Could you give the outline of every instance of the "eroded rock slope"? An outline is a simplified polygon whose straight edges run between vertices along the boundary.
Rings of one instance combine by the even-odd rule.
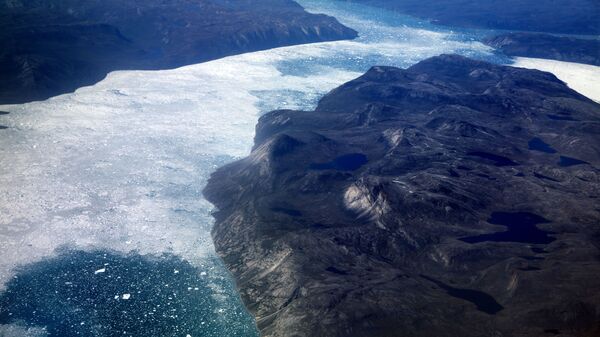
[[[221,168],[212,177],[204,194],[219,207],[213,234],[217,250],[237,280],[244,302],[256,318],[263,336],[587,336],[600,334],[600,254],[600,210],[598,202],[600,182],[600,106],[569,88],[550,73],[489,64],[453,55],[444,55],[423,61],[406,70],[388,67],[374,67],[362,76],[335,89],[322,99],[315,111],[273,111],[259,119],[253,152],[246,158]]]

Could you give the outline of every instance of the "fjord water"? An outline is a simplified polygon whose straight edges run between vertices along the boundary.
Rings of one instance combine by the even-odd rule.
[[[250,152],[256,119],[263,113],[276,108],[312,109],[321,95],[378,64],[405,67],[439,53],[455,53],[496,62],[506,62],[474,39],[476,32],[452,32],[395,13],[344,2],[307,0],[299,2],[310,11],[329,14],[361,33],[357,40],[303,45],[245,54],[167,71],[117,71],[98,84],[44,101],[0,107],[9,114],[0,115],[0,163],[0,336],[257,336],[253,320],[244,308],[226,269],[216,257],[210,236],[213,208],[200,193],[212,171]]]

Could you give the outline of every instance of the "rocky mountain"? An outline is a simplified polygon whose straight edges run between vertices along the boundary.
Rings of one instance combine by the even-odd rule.
[[[37,100],[74,90],[79,87],[100,81],[109,71],[128,69],[160,69],[177,67],[239,53],[295,44],[353,38],[358,34],[328,16],[310,14],[292,0],[268,0],[257,2],[245,0],[176,0],[172,1],[150,0],[30,0],[2,0],[0,7],[0,104]]]
[[[216,248],[235,278],[243,300],[256,319],[263,336],[362,336],[598,336],[600,332],[600,206],[600,105],[573,91],[554,76],[544,72],[489,64],[453,55],[444,55],[422,61],[406,70],[390,67],[374,67],[365,74],[325,95],[314,111],[277,110],[262,116],[256,128],[255,147],[250,155],[215,172],[204,193],[218,208],[213,235]]]
[[[555,36],[547,34],[520,32],[522,33],[508,33],[490,37],[484,40],[485,43],[497,49],[506,55],[550,59],[571,62],[588,64],[600,66],[600,40],[594,39],[582,39],[571,37]]]
[[[439,24],[474,28],[497,29],[570,34],[583,34],[596,35],[600,34],[600,22],[597,18],[600,13],[600,3],[595,0],[542,0],[534,1],[512,0],[491,0],[483,1],[461,0],[431,0],[427,1],[415,0],[392,1],[388,0],[342,0],[345,1],[358,2],[400,11],[404,13],[426,19]]]

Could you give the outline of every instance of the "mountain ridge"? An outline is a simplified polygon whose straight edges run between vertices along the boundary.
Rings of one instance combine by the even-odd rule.
[[[203,193],[218,208],[213,234],[216,250],[236,279],[241,296],[265,336],[392,336],[401,330],[405,336],[463,336],[500,335],[537,336],[558,334],[591,336],[598,332],[600,285],[594,276],[600,271],[597,259],[599,242],[597,198],[599,154],[600,105],[570,89],[553,75],[545,72],[489,64],[454,55],[444,55],[422,61],[406,70],[376,66],[362,76],[335,89],[323,97],[314,111],[276,110],[261,117],[256,129],[255,146],[248,157],[218,169],[212,176]]]
[[[340,24],[336,19],[324,15],[307,13],[301,6],[290,0],[270,0],[251,5],[245,0],[216,1],[204,0],[163,2],[158,0],[145,1],[53,0],[21,1],[7,0],[0,3],[0,43],[5,47],[0,56],[0,104],[21,103],[33,100],[40,100],[98,82],[109,72],[115,70],[146,70],[169,69],[235,54],[297,44],[355,38],[355,31]]]

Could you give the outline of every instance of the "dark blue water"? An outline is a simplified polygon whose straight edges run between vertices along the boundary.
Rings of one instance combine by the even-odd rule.
[[[338,157],[333,160],[329,162],[323,163],[316,163],[310,165],[310,169],[317,170],[321,170],[332,169],[342,171],[353,171],[358,169],[368,162],[367,158],[364,154],[358,153],[351,153],[353,154],[348,154]]]
[[[290,216],[297,217],[302,216],[302,212],[299,211],[294,209],[282,207],[272,207],[271,210],[275,212],[283,213]]]
[[[573,158],[565,156],[560,156],[560,159],[558,164],[562,167],[569,167],[577,165],[588,164],[590,164],[588,162]]]
[[[515,242],[535,244],[548,244],[556,239],[548,235],[553,233],[537,228],[536,224],[548,223],[548,220],[535,214],[527,212],[494,212],[488,220],[490,224],[501,225],[507,227],[507,231],[493,233],[461,238],[460,240],[471,244],[489,241],[494,242]]]
[[[568,121],[577,121],[577,120],[569,116],[551,115],[547,115],[548,118],[553,120]]]
[[[89,252],[77,251],[66,251],[56,257],[23,267],[7,285],[6,291],[0,295],[0,324],[17,324],[29,327],[45,327],[49,337],[129,336],[134,337],[187,337],[255,336],[252,320],[242,309],[238,312],[229,312],[230,307],[214,295],[214,287],[227,287],[228,280],[216,281],[201,273],[188,263],[174,256],[149,257],[133,254],[124,255],[100,251]]]
[[[530,150],[542,152],[552,154],[558,152],[548,144],[543,141],[542,139],[535,137],[536,138],[532,138],[528,143],[528,146]]]
[[[495,166],[514,166],[519,165],[519,164],[506,157],[486,152],[480,151],[472,151],[474,152],[470,152],[466,155],[473,156],[493,161]]]

